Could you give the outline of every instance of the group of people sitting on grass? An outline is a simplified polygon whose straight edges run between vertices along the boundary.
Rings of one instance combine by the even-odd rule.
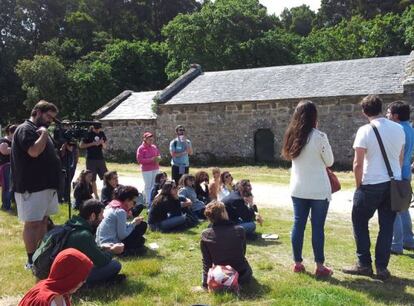
[[[91,197],[81,202],[77,207],[80,212],[65,223],[73,229],[51,268],[49,278],[40,282],[25,295],[20,305],[32,305],[33,301],[56,301],[63,300],[68,305],[68,296],[82,286],[89,287],[119,283],[125,279],[125,275],[121,274],[121,263],[113,256],[136,256],[146,252],[144,235],[148,226],[140,214],[144,210],[144,205],[136,203],[139,193],[135,187],[116,184],[117,172],[109,172],[104,176],[107,178],[105,188],[113,189],[106,204]],[[194,188],[195,178],[191,175],[183,175],[179,181],[179,188],[162,173],[157,192],[148,211],[148,222],[151,229],[164,232],[182,230],[196,225],[206,218],[210,223],[209,229],[204,230],[201,237],[201,249],[203,260],[203,287],[207,288],[207,274],[212,265],[231,265],[239,274],[239,283],[248,282],[252,276],[252,270],[245,257],[246,247],[246,238],[255,238],[255,221],[263,221],[252,201],[251,186],[249,180],[242,180],[232,188],[228,196],[220,201],[216,199],[210,200],[207,181],[203,179],[203,191],[198,195]],[[87,272],[80,274],[68,284],[60,286],[56,284],[71,278],[70,273],[62,271],[75,262],[84,265]],[[59,272],[66,275],[53,280]],[[208,179],[207,173],[203,172],[200,176]],[[84,178],[87,171],[83,171],[79,176]],[[102,195],[108,191],[102,189]]]

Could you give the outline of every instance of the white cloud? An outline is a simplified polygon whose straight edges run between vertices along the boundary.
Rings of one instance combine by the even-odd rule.
[[[275,13],[276,15],[280,15],[284,8],[290,8],[298,6],[305,4],[309,6],[312,10],[316,12],[320,8],[321,0],[259,0],[262,5],[266,6],[269,14],[271,14]]]

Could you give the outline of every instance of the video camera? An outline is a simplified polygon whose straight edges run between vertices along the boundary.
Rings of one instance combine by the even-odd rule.
[[[75,145],[83,138],[87,137],[89,131],[89,127],[92,126],[96,127],[100,127],[103,125],[99,122],[95,121],[75,121],[73,122],[65,120],[61,121],[59,119],[55,119],[56,126],[55,128],[53,137],[56,143],[60,146],[65,143]]]

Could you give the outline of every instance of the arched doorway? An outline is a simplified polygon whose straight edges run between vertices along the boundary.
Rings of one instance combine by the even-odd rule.
[[[258,129],[255,134],[254,138],[255,152],[255,161],[258,162],[273,162],[274,160],[274,135],[270,129]]]

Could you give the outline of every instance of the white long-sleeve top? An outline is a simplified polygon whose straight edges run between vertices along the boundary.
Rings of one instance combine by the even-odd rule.
[[[331,200],[331,188],[326,169],[326,167],[331,167],[334,161],[332,150],[326,134],[316,129],[313,129],[309,136],[308,142],[302,149],[299,156],[292,160],[292,165],[290,181],[291,196],[304,199],[324,200],[326,199]]]

